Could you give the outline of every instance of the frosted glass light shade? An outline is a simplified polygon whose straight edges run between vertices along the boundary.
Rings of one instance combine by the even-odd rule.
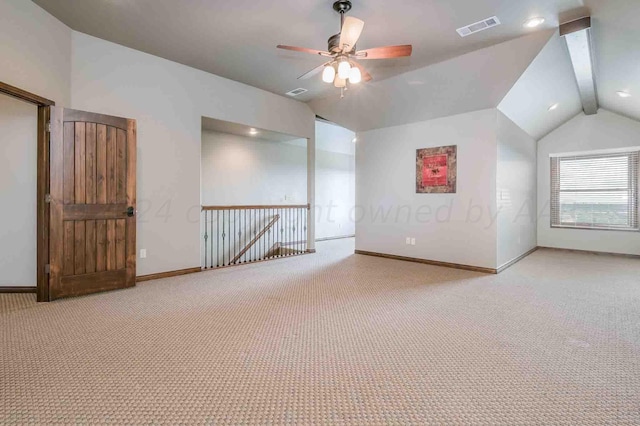
[[[338,75],[341,79],[345,80],[349,78],[351,69],[351,66],[348,61],[344,60],[339,63],[338,68]]]
[[[323,71],[322,78],[325,83],[332,83],[334,80],[336,73],[335,68],[331,65],[329,65],[325,67]]]
[[[352,67],[350,71],[349,78],[349,82],[352,84],[357,84],[361,82],[362,78],[361,72],[359,68],[357,67]]]

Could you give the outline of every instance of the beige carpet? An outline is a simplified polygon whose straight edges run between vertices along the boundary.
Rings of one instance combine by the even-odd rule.
[[[640,261],[621,258],[539,251],[498,277],[390,260],[353,255],[353,240],[320,243],[319,254],[145,283],[133,289],[39,305],[21,295],[3,295],[2,307],[12,307],[1,313],[0,423],[161,424],[193,423],[222,425],[275,424],[554,424],[591,425],[640,423]],[[23,298],[14,304],[6,298]]]

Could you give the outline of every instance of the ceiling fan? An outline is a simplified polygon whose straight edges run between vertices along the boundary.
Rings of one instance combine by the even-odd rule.
[[[333,9],[341,15],[341,32],[328,38],[328,51],[323,51],[307,48],[283,45],[278,45],[276,48],[312,54],[330,58],[327,62],[302,75],[297,79],[307,79],[318,74],[322,71],[322,78],[325,83],[333,83],[336,88],[341,88],[341,97],[344,97],[344,90],[348,89],[348,84],[357,84],[363,81],[371,81],[372,77],[363,66],[359,64],[357,60],[396,58],[410,56],[412,52],[412,45],[404,45],[380,47],[360,51],[356,51],[356,44],[361,35],[364,25],[362,20],[352,17],[345,17],[345,14],[351,10],[353,4],[348,0],[338,0],[333,5]]]

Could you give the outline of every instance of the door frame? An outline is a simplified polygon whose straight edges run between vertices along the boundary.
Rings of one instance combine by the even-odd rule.
[[[47,195],[49,191],[49,136],[50,106],[55,106],[55,102],[5,83],[0,82],[0,93],[37,105],[38,109],[37,114],[37,230],[36,238],[37,242],[37,259],[36,263],[37,277],[36,293],[38,302],[44,302],[49,301],[48,273],[47,268],[49,257],[49,213]]]

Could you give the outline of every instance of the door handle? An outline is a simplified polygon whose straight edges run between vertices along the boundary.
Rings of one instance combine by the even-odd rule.
[[[130,206],[131,207],[128,207],[125,213],[128,217],[133,217],[135,213],[134,207]]]

